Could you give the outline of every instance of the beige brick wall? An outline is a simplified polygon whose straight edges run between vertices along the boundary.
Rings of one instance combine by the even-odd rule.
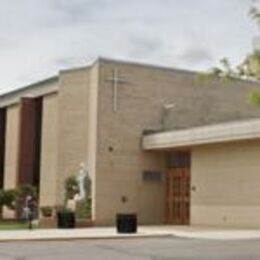
[[[150,86],[150,79],[151,74],[148,69],[131,66],[126,66],[110,63],[101,62],[99,90],[98,117],[97,159],[95,205],[96,212],[95,217],[96,223],[105,225],[114,223],[116,213],[121,212],[135,212],[138,214],[139,222],[148,224],[164,222],[164,181],[158,182],[143,182],[142,175],[143,170],[164,170],[164,160],[163,156],[157,153],[146,153],[141,150],[141,138],[143,129],[158,128],[159,124],[159,110],[161,99],[161,95],[157,90]],[[107,78],[112,76],[112,70],[116,67],[120,69],[120,73],[125,76],[129,83],[123,84],[119,84],[118,99],[118,112],[113,113],[113,100],[112,83],[107,81]],[[127,197],[127,202],[123,203],[122,198]],[[110,146],[114,151],[109,151]]]
[[[76,173],[78,171],[80,163],[82,162],[86,163],[88,151],[88,126],[89,104],[88,100],[89,96],[89,72],[87,68],[81,69],[70,71],[65,71],[60,74],[58,104],[58,168],[57,191],[58,203],[63,203],[64,187],[64,180],[69,176]]]
[[[162,104],[172,103],[176,105],[166,117],[166,129],[180,128],[251,117],[256,117],[260,115],[260,111],[249,104],[247,98],[251,89],[255,88],[255,85],[247,82],[237,81],[208,80],[204,81],[199,80],[195,74],[188,72],[107,60],[100,60],[100,67],[98,109],[97,166],[95,181],[95,219],[97,224],[112,224],[116,213],[123,211],[138,212],[140,223],[164,223],[165,187],[164,181],[157,183],[143,182],[142,177],[142,170],[160,170],[164,173],[165,165],[165,158],[162,153],[143,152],[140,145],[141,138],[143,130],[156,130],[161,129]],[[124,76],[127,83],[120,83],[118,87],[118,113],[113,113],[113,98],[112,83],[105,80],[111,76],[114,68],[118,68],[120,76]],[[124,196],[128,198],[128,203],[122,203],[121,199]],[[109,151],[109,146],[113,147],[113,151]]]
[[[192,191],[191,202],[191,224],[200,225],[207,225],[243,227],[260,227],[260,191],[259,187],[260,177],[260,164],[259,160],[260,148],[260,141],[257,140],[253,141],[203,146],[192,149],[192,171],[191,169],[192,182],[191,186],[197,189]]]
[[[16,187],[17,181],[17,164],[18,148],[19,120],[20,112],[19,105],[15,105],[7,108],[7,113],[6,134],[6,142],[5,163],[4,185],[4,189],[14,188]]]
[[[42,129],[41,152],[41,157],[40,180],[40,206],[55,206],[57,203],[57,190],[56,192],[57,184],[57,164],[58,142],[58,131],[57,133],[58,125],[58,94],[53,94],[44,96],[43,100]]]
[[[124,109],[131,108],[137,103],[147,116],[146,128],[158,128],[160,124],[162,104],[172,103],[176,105],[170,112],[167,118],[166,123],[168,129],[188,127],[216,123],[260,116],[260,112],[259,108],[250,104],[248,98],[250,91],[259,87],[257,83],[238,80],[216,79],[201,80],[195,73],[185,71],[148,66],[133,63],[115,62],[107,60],[101,60],[101,64],[105,64],[117,67],[120,71],[121,76],[125,74],[128,84],[120,84],[119,99],[119,106]],[[110,71],[107,76],[111,76],[112,72]],[[150,109],[156,106],[156,109]]]

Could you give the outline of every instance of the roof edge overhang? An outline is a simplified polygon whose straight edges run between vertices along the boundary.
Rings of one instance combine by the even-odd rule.
[[[58,76],[53,76],[55,77],[48,78],[44,80],[40,81],[19,89],[0,95],[0,108],[2,107],[6,107],[17,103],[21,97],[29,95],[30,96],[41,96],[46,95],[57,92],[58,90]]]
[[[164,150],[202,145],[222,143],[229,142],[242,141],[247,140],[260,139],[260,119],[252,119],[250,120],[224,123],[191,128],[180,130],[175,130],[167,132],[162,132],[154,134],[143,136],[142,145],[144,150]]]

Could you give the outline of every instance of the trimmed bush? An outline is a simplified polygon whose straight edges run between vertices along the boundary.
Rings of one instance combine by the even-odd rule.
[[[68,177],[65,181],[65,199],[66,201],[70,199],[73,199],[75,195],[79,193],[79,190],[78,183],[75,176],[72,176]]]
[[[17,197],[24,198],[28,197],[26,196],[31,196],[31,197],[36,199],[37,197],[37,191],[36,187],[33,186],[28,184],[24,184],[26,185],[22,185],[17,188]]]
[[[85,199],[87,200],[84,200],[77,202],[76,211],[76,218],[81,219],[90,219],[91,217],[91,201],[89,199]]]
[[[53,207],[49,206],[44,206],[40,208],[41,212],[41,214],[45,217],[52,217],[53,213]]]
[[[17,194],[16,190],[12,189],[7,189],[9,190],[0,190],[0,207],[2,208],[4,206],[8,207],[10,209],[15,209],[15,203]]]

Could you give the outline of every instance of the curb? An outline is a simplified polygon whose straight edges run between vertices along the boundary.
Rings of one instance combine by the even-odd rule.
[[[175,237],[174,235],[168,234],[146,234],[148,235],[142,234],[143,235],[133,234],[134,235],[127,234],[129,235],[110,236],[106,236],[100,237],[102,236],[85,237],[81,236],[65,237],[60,237],[32,238],[0,238],[0,243],[17,242],[29,242],[58,241],[64,241],[83,240],[116,240],[123,239],[121,240],[128,239],[141,239],[148,238],[146,239],[153,238],[168,238]]]

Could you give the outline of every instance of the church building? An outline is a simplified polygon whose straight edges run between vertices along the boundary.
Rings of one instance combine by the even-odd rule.
[[[200,79],[197,73],[165,67],[100,58],[89,66],[61,71],[56,76],[0,96],[0,188],[8,189],[23,184],[32,184],[39,188],[39,206],[60,206],[64,200],[64,182],[66,178],[76,173],[81,163],[85,163],[91,179],[92,219],[95,225],[113,225],[116,213],[127,212],[137,213],[139,224],[209,225],[235,227],[260,227],[260,107],[254,106],[247,100],[250,92],[260,87],[259,83],[246,81],[214,78]]]

